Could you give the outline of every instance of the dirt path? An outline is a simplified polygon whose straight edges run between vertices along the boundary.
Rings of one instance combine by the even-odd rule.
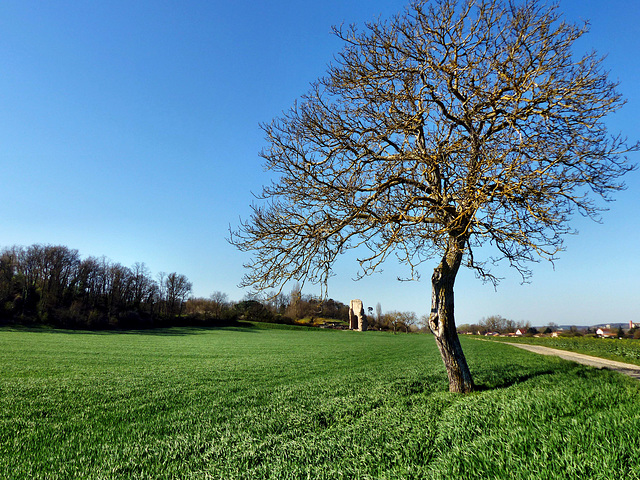
[[[640,380],[640,366],[591,356],[583,354],[568,351],[560,350],[542,346],[526,344],[520,344],[505,342],[504,343],[536,353],[544,355],[552,355],[557,356],[563,359],[598,368],[605,368],[616,371]]]

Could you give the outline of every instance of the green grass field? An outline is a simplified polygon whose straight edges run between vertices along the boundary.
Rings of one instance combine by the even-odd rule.
[[[591,336],[583,337],[555,337],[491,337],[492,340],[540,345],[604,358],[633,364],[640,365],[640,340],[634,339],[602,338],[595,338]]]
[[[464,396],[448,393],[444,368],[431,335],[399,335],[297,328],[268,328],[258,325],[245,328],[177,329],[131,333],[83,333],[0,329],[0,478],[5,479],[205,479],[209,478],[430,479],[640,479],[640,383],[615,373],[590,369],[554,358],[539,356],[504,345],[463,338],[463,345],[480,392]]]

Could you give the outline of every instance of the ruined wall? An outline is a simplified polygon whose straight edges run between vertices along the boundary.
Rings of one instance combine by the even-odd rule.
[[[349,329],[361,331],[367,331],[368,325],[364,311],[362,300],[356,299],[350,301],[349,316]]]

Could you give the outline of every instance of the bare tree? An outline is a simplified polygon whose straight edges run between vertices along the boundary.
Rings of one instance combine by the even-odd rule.
[[[116,315],[125,310],[131,296],[131,291],[132,273],[130,269],[118,263],[111,263],[106,272],[106,279],[108,287],[107,296],[109,315]]]
[[[132,301],[135,308],[139,309],[142,303],[149,298],[152,292],[154,283],[149,270],[144,262],[137,262],[130,268],[132,275],[131,281],[132,297]]]
[[[625,103],[594,52],[577,59],[572,52],[573,45],[589,28],[564,22],[556,6],[532,0],[519,4],[506,0],[437,0],[413,2],[402,15],[367,25],[365,29],[333,28],[345,45],[326,75],[313,83],[309,92],[288,113],[263,126],[269,145],[261,154],[277,179],[262,190],[262,201],[229,239],[242,250],[255,252],[242,284],[259,289],[276,288],[291,280],[318,282],[326,286],[335,259],[348,248],[358,248],[361,275],[371,274],[394,252],[416,279],[418,266],[433,257],[440,260],[433,273],[429,323],[447,369],[451,391],[468,392],[475,388],[456,331],[454,317],[454,284],[460,265],[473,268],[482,279],[496,283],[490,263],[504,260],[519,271],[525,281],[531,273],[527,263],[542,258],[552,261],[563,247],[563,236],[572,232],[568,221],[577,213],[596,219],[612,193],[625,187],[619,178],[634,167],[626,162],[626,154],[640,148],[618,135],[610,135],[603,119]],[[478,246],[491,245],[497,256],[478,260]]]
[[[286,314],[290,317],[294,319],[301,319],[303,316],[302,293],[300,283],[295,282],[290,293],[290,299],[288,307],[286,310]]]
[[[176,309],[179,316],[182,314],[183,305],[192,289],[192,283],[188,281],[188,278],[184,275],[174,272],[167,275],[164,281],[164,288],[166,293],[167,309],[170,314],[176,314]]]
[[[166,284],[167,276],[166,272],[161,271],[157,273],[156,279],[157,289],[155,293],[158,305],[158,309],[160,313],[167,313],[167,293]]]
[[[415,312],[403,312],[402,321],[405,327],[405,332],[409,334],[409,331],[417,329],[416,325],[419,323],[419,319]]]
[[[399,325],[401,320],[400,316],[401,312],[395,311],[386,312],[383,316],[383,322],[388,328],[392,329],[394,334],[396,334]]]
[[[212,312],[215,318],[221,318],[222,313],[225,309],[229,307],[229,303],[228,295],[220,291],[215,291],[209,297],[211,301]]]
[[[405,333],[408,333],[412,325],[417,324],[418,318],[415,312],[405,311],[404,312],[398,311],[392,311],[386,312],[383,316],[383,323],[393,330],[394,334],[400,329],[404,329]]]

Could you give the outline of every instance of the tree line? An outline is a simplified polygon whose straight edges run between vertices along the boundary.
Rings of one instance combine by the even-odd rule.
[[[137,262],[129,268],[102,256],[82,259],[78,250],[59,245],[45,245],[35,244],[28,247],[14,246],[0,250],[0,317],[6,322],[51,324],[56,326],[101,328],[114,327],[142,327],[157,324],[182,314],[193,285],[185,275],[174,272],[167,274],[162,272],[154,279],[144,263]]]
[[[458,331],[462,333],[484,334],[492,332],[503,334],[514,333],[518,330],[525,331],[532,333],[538,333],[533,331],[534,330],[529,321],[516,321],[497,315],[493,315],[482,319],[477,323],[471,324],[463,324],[459,326]]]
[[[0,323],[42,324],[66,328],[144,328],[181,325],[218,325],[243,320],[283,323],[292,323],[303,318],[323,317],[347,322],[349,307],[341,302],[303,294],[296,284],[290,294],[248,296],[239,302],[231,302],[225,293],[215,292],[208,298],[190,297],[192,284],[185,275],[174,272],[170,273],[160,272],[154,277],[145,263],[138,262],[129,267],[102,257],[89,256],[83,259],[77,250],[66,246],[35,244],[27,247],[19,246],[6,247],[0,251]]]
[[[458,333],[469,334],[475,334],[482,335],[495,333],[503,335],[508,334],[512,334],[519,330],[526,335],[548,334],[561,332],[561,336],[582,336],[583,332],[576,326],[571,326],[568,330],[564,331],[554,322],[549,322],[546,326],[539,329],[531,326],[530,321],[516,321],[497,315],[492,315],[488,317],[484,317],[476,323],[472,324],[462,324],[458,329]],[[585,333],[594,333],[590,328],[586,328]]]
[[[230,301],[226,293],[216,291],[207,298],[192,297],[192,284],[184,274],[160,272],[154,277],[145,263],[137,262],[130,267],[112,261],[103,256],[82,258],[77,250],[66,246],[35,244],[27,247],[15,246],[0,249],[0,323],[41,324],[67,328],[105,329],[110,328],[143,328],[193,325],[206,326],[227,324],[242,320],[294,324],[304,320],[325,319],[347,323],[349,316],[349,306],[336,300],[303,293],[298,283],[294,284],[290,293],[266,293],[259,295],[248,295],[239,302]],[[369,329],[399,332],[414,332],[426,326],[425,318],[419,319],[414,312],[383,312],[379,302],[375,307],[367,307]]]

